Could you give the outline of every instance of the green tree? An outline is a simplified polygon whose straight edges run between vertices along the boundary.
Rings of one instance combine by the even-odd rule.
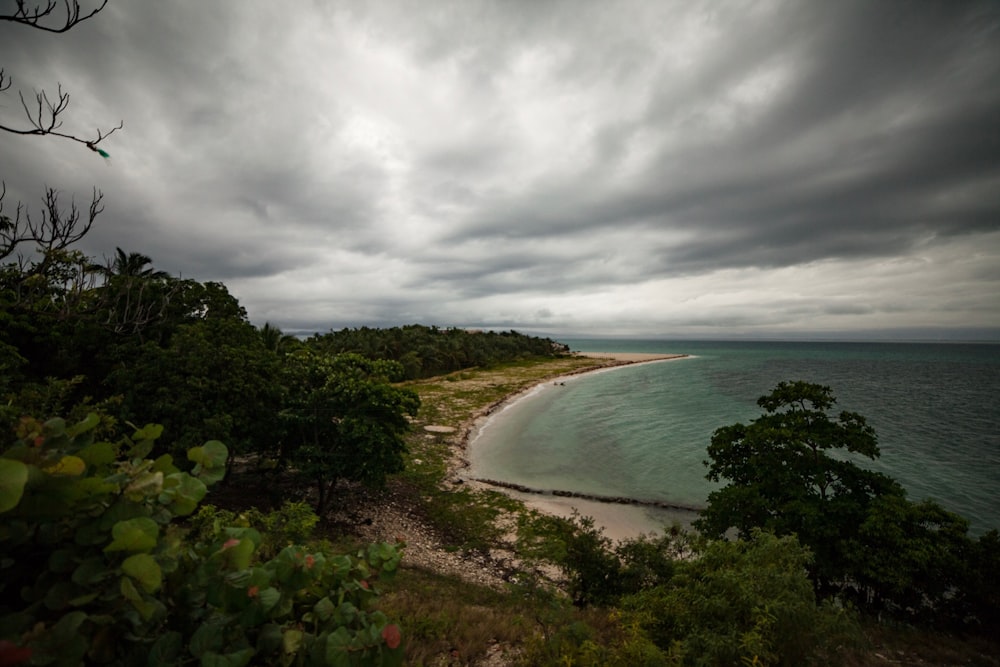
[[[623,599],[621,607],[637,619],[653,641],[673,660],[670,664],[715,666],[831,664],[845,645],[859,642],[860,636],[856,622],[850,614],[829,604],[817,604],[814,592],[805,572],[812,555],[791,536],[782,538],[760,531],[752,531],[747,539],[734,542],[715,541],[695,547],[695,557],[676,562],[673,576],[660,584]]]
[[[153,259],[147,255],[137,252],[126,252],[117,246],[115,256],[105,267],[101,267],[102,272],[109,277],[114,276],[122,276],[139,277],[151,279],[165,279],[170,277],[167,272],[153,269],[151,266]]]
[[[327,356],[302,348],[284,359],[284,382],[289,395],[281,414],[286,429],[281,458],[313,481],[317,490],[317,514],[323,515],[338,480],[358,481],[371,486],[382,486],[387,475],[403,470],[404,434],[409,428],[408,416],[414,416],[419,406],[418,396],[410,390],[393,386],[390,381],[399,377],[403,371],[397,362],[371,360],[355,354]]]
[[[287,353],[300,343],[293,335],[284,334],[280,328],[272,325],[268,322],[266,322],[258,331],[265,348],[278,354]]]
[[[255,328],[248,323],[235,319],[218,318],[199,320],[178,326],[164,347],[151,340],[121,360],[106,382],[107,391],[123,396],[122,416],[132,422],[160,422],[175,436],[173,445],[180,453],[205,437],[226,441],[235,455],[243,456],[269,448],[279,436],[277,415],[282,405],[283,389],[279,380],[278,356],[264,348]]]
[[[995,532],[977,542],[968,536],[968,521],[930,500],[911,502],[900,484],[887,476],[864,469],[846,458],[851,454],[874,458],[878,455],[876,434],[861,416],[847,411],[831,416],[835,400],[829,388],[803,382],[780,383],[773,392],[757,401],[766,413],[748,425],[737,424],[716,430],[709,448],[709,479],[729,483],[709,496],[709,505],[694,526],[708,536],[720,536],[732,529],[745,538],[759,528],[781,535],[794,535],[816,555],[810,571],[820,592],[840,595],[872,611],[967,628],[995,627],[997,616],[991,608],[999,595],[988,573],[1000,561]]]
[[[728,482],[726,486],[709,494],[708,505],[694,526],[708,536],[721,536],[733,527],[742,538],[759,528],[781,535],[794,534],[815,553],[814,576],[819,584],[826,585],[842,580],[847,573],[846,541],[867,518],[873,500],[887,494],[902,495],[902,488],[888,476],[861,468],[843,455],[832,457],[831,452],[844,452],[874,459],[879,455],[876,434],[861,415],[844,411],[833,417],[830,413],[836,400],[829,387],[803,382],[781,382],[770,394],[757,400],[766,413],[747,425],[740,423],[718,429],[713,435],[708,454],[709,480]]]
[[[847,542],[848,571],[860,594],[866,598],[860,601],[868,607],[906,613],[911,616],[927,616],[929,620],[943,620],[952,606],[951,598],[962,584],[961,579],[972,544],[967,535],[968,523],[964,518],[943,508],[933,501],[911,502],[902,495],[888,494],[875,499],[866,518]]]

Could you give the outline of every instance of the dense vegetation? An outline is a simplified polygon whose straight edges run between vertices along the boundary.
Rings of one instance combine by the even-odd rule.
[[[814,554],[808,571],[817,591],[827,598],[851,603],[865,611],[967,629],[1000,630],[1000,585],[990,574],[1000,567],[1000,536],[994,529],[977,540],[969,537],[967,520],[929,500],[911,502],[900,484],[888,476],[862,468],[848,456],[874,458],[879,455],[876,434],[861,415],[844,411],[832,416],[835,400],[829,387],[801,382],[783,382],[757,402],[766,413],[746,426],[739,423],[716,430],[709,448],[709,479],[729,483],[709,496],[709,505],[695,525],[705,535],[719,537],[732,527],[745,539],[758,530],[794,536]]]
[[[372,359],[384,359],[398,361],[403,367],[406,379],[426,378],[472,367],[487,367],[507,361],[569,352],[568,346],[549,339],[529,336],[514,331],[496,332],[492,331],[470,332],[460,329],[442,329],[420,325],[380,329],[364,327],[331,332],[317,336],[315,342],[318,348],[328,353],[354,352]]]

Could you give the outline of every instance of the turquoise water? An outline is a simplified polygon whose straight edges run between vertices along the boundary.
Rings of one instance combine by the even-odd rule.
[[[703,507],[713,485],[704,478],[707,445],[715,428],[760,416],[756,400],[781,380],[804,380],[830,386],[838,399],[837,408],[862,413],[879,435],[881,456],[877,461],[859,460],[865,466],[889,474],[903,484],[912,499],[932,498],[970,520],[974,534],[1000,526],[1000,345],[975,344],[809,343],[603,340],[563,340],[575,350],[690,354],[691,358],[632,366],[565,379],[565,385],[542,385],[491,418],[469,449],[473,475],[538,488],[634,498],[696,508]]]

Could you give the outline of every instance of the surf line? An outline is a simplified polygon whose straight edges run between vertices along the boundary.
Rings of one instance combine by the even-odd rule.
[[[537,495],[547,495],[574,498],[612,504],[632,505],[687,512],[700,512],[703,508],[660,501],[643,500],[634,498],[618,496],[609,496],[562,490],[551,490],[537,489],[514,483],[475,477],[469,479],[473,481],[496,487]]]

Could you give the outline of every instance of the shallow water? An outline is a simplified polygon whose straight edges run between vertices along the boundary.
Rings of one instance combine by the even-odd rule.
[[[804,380],[832,386],[839,408],[862,413],[879,434],[882,457],[858,462],[893,476],[906,487],[912,499],[931,497],[970,520],[974,534],[1000,525],[1000,351],[998,345],[850,343],[734,343],[663,341],[573,341],[566,341],[576,350],[691,354],[691,358],[630,366],[566,379],[564,385],[546,384],[492,416],[470,446],[471,475],[546,489],[612,496],[621,496],[702,508],[713,485],[705,479],[704,453],[715,428],[759,416],[756,399],[782,380]]]

